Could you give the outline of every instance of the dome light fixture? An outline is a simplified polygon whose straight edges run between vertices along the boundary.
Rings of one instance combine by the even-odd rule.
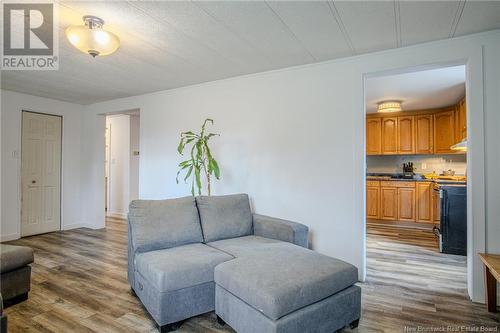
[[[402,101],[391,100],[389,101],[383,101],[379,103],[378,102],[377,112],[385,113],[392,112],[398,112],[402,111],[402,106],[401,108]]]
[[[120,47],[120,40],[116,35],[103,29],[104,21],[100,18],[95,16],[87,15],[82,17],[85,25],[81,26],[71,26],[66,29],[65,33],[71,44],[81,51],[91,55],[92,57],[108,55],[113,53]]]

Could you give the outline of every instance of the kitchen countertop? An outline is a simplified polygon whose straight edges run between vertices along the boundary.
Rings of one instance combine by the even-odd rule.
[[[465,181],[457,180],[435,179],[427,179],[420,175],[415,175],[414,178],[403,178],[401,174],[382,174],[366,173],[366,180],[370,180],[393,181],[404,181],[409,182],[407,181],[420,182],[432,182],[441,185],[448,185],[446,184],[455,185],[465,185],[468,183]]]

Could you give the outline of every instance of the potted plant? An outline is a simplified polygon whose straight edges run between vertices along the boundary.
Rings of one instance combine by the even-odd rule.
[[[184,179],[186,183],[191,176],[191,192],[194,197],[195,194],[195,186],[199,195],[202,195],[202,174],[205,178],[205,182],[207,187],[207,195],[211,196],[211,180],[213,175],[216,179],[220,179],[220,172],[218,164],[212,155],[209,145],[209,139],[215,136],[219,136],[219,134],[205,132],[207,123],[213,124],[214,123],[212,119],[206,119],[201,127],[201,132],[197,134],[191,131],[183,132],[180,135],[181,138],[177,150],[183,156],[186,149],[189,153],[189,159],[183,161],[179,163],[179,170],[176,177],[176,182],[179,183],[179,176],[181,172],[185,172]]]

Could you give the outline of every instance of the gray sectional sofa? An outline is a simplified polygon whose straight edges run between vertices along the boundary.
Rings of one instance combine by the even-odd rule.
[[[188,197],[165,200],[137,200],[130,203],[129,216],[128,279],[131,287],[158,325],[161,333],[177,329],[184,319],[215,310],[219,323],[227,323],[239,333],[270,332],[334,332],[348,325],[356,327],[360,318],[361,290],[356,284],[358,276],[356,267],[337,259],[322,255],[308,249],[308,228],[301,224],[251,213],[248,196],[244,194],[237,195]]]

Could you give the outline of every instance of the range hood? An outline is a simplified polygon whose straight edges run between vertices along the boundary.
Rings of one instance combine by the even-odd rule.
[[[451,146],[450,149],[460,151],[467,151],[467,138],[464,138],[462,141],[456,144]]]

